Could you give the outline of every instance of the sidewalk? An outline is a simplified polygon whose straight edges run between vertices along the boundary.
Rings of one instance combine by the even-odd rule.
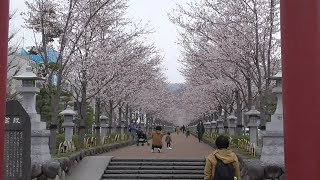
[[[172,133],[171,136],[173,141],[171,145],[172,150],[166,150],[166,144],[164,141],[165,137],[164,135],[163,142],[163,148],[161,153],[151,153],[151,140],[150,142],[150,146],[145,145],[143,146],[140,145],[138,146],[135,145],[123,148],[103,154],[101,155],[109,156],[113,156],[116,158],[157,158],[162,159],[169,158],[167,159],[178,158],[186,158],[190,159],[195,158],[203,158],[210,154],[213,150],[213,148],[202,142],[200,144],[197,139],[191,135],[187,139],[184,134],[180,133],[178,136],[176,133]]]

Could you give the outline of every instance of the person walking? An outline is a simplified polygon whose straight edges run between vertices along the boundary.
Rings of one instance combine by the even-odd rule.
[[[129,131],[134,142],[136,140],[137,130],[136,123],[135,122],[131,122],[130,126],[129,127]]]
[[[198,139],[200,143],[202,140],[203,135],[205,131],[205,130],[202,120],[200,120],[197,126],[197,129]]]
[[[176,127],[176,132],[178,136],[180,132],[180,128],[178,127]]]
[[[229,145],[229,141],[228,137],[222,135],[217,138],[215,143],[217,148],[216,150],[215,150],[207,157],[204,172],[204,180],[235,180],[233,179],[241,180],[240,173],[240,167],[238,159],[235,153],[232,151],[228,149]]]
[[[159,153],[161,152],[162,148],[162,139],[164,135],[162,134],[162,130],[161,126],[156,126],[156,128],[154,132],[152,132],[152,148],[151,152],[153,153],[155,148],[157,148]]]
[[[187,139],[190,135],[190,130],[188,125],[186,128],[186,137]]]
[[[165,141],[167,144],[167,149],[171,149],[170,150],[172,149],[171,145],[172,139],[170,133],[171,132],[168,132],[166,138],[165,137]]]
[[[184,134],[186,129],[184,125],[183,124],[182,129],[183,134]]]

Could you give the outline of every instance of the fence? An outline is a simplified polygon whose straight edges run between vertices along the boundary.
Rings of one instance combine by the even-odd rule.
[[[76,148],[73,142],[74,141],[64,141],[64,142],[59,144],[58,153],[58,154],[62,153],[66,153],[75,152],[76,150]]]
[[[244,139],[238,139],[237,148],[245,150],[249,155],[256,157],[256,145],[254,143],[250,143],[248,140]]]

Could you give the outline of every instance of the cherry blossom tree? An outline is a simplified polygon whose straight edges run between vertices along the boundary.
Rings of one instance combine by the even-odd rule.
[[[279,34],[279,2],[275,0],[264,1],[260,0],[242,0],[232,1],[220,0],[216,1],[210,0],[203,0],[196,3],[190,3],[188,9],[180,6],[172,13],[170,17],[173,22],[181,28],[181,44],[184,50],[184,55],[183,60],[187,76],[192,75],[200,81],[205,76],[213,80],[217,79],[221,79],[232,82],[234,86],[237,97],[241,97],[247,108],[249,108],[256,101],[263,118],[265,121],[266,101],[270,93],[270,84],[269,77],[278,70],[280,66],[279,39],[276,34]],[[219,86],[218,83],[213,85]]]
[[[46,71],[48,75],[47,81],[49,89],[56,88],[56,93],[52,94],[51,98],[53,110],[51,125],[50,148],[53,154],[55,152],[57,120],[58,112],[58,107],[60,99],[60,95],[62,90],[63,76],[65,69],[74,59],[75,54],[78,50],[79,44],[85,42],[83,37],[87,37],[88,33],[91,32],[93,25],[103,19],[106,18],[113,23],[119,16],[127,6],[127,1],[113,0],[81,0],[75,1],[71,0],[67,1],[37,0],[31,3],[27,3],[29,10],[26,14],[26,23],[29,28],[33,29],[41,35],[41,42],[39,45],[41,48]],[[57,62],[51,65],[48,60],[48,56],[46,52],[48,45],[54,46],[55,45],[58,50],[59,56],[58,54]],[[53,76],[57,77],[56,86],[53,86],[52,81]],[[109,22],[104,25],[108,26]]]

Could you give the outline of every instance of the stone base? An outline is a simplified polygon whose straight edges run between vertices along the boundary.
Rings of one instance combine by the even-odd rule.
[[[40,130],[38,129],[42,130],[41,129],[45,130],[46,128],[46,123],[41,121],[31,121],[31,130]]]
[[[260,159],[264,165],[276,165],[282,167],[284,167],[284,137],[283,132],[279,131],[266,131],[262,134],[263,140],[263,145]]]
[[[31,133],[31,162],[34,163],[42,163],[51,159],[51,157],[49,147],[49,140],[50,132],[47,130],[32,130]]]
[[[271,116],[271,122],[269,122],[266,124],[266,128],[267,130],[278,131],[283,131],[283,115],[281,114],[275,114]]]

